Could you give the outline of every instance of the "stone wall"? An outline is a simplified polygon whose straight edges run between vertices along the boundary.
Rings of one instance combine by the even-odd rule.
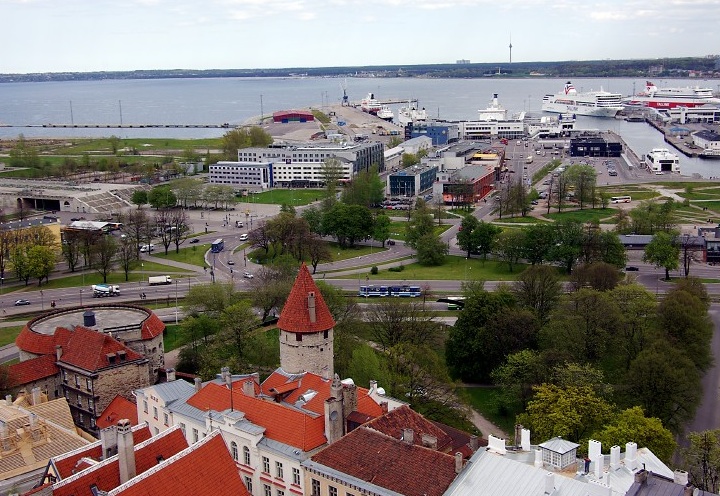
[[[329,329],[326,338],[324,332],[310,333],[299,333],[302,337],[302,341],[296,340],[296,333],[280,330],[280,364],[283,371],[291,373],[310,372],[328,378],[332,378],[334,374],[333,355],[333,329]]]

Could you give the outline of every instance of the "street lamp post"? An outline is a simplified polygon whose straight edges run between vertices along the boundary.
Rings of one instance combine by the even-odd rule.
[[[179,279],[175,278],[175,323],[177,326],[178,322],[178,280]]]
[[[44,294],[43,290],[40,290],[41,302],[41,310],[44,310]]]
[[[83,306],[83,293],[84,289],[82,288],[80,288],[80,306]]]

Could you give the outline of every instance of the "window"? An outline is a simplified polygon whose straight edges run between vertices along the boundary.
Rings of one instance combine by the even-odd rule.
[[[193,443],[198,442],[199,438],[199,434],[197,429],[193,427],[192,431],[193,437],[192,441]]]
[[[147,400],[143,400],[143,405],[144,413],[148,413],[148,405]]]
[[[89,392],[92,388],[92,382],[88,377],[86,380],[86,387]]]
[[[180,428],[183,434],[183,436],[186,436],[186,425],[184,423],[180,423]]]
[[[76,373],[75,376],[75,386],[78,387],[80,386],[80,379],[78,375]]]
[[[238,461],[238,447],[236,442],[232,440],[231,445],[231,454],[234,461]]]
[[[252,489],[253,487],[252,482],[252,478],[248,476],[245,476],[245,484],[248,491],[252,494]]]
[[[94,409],[94,400],[91,398],[89,398],[88,401],[88,409],[92,412]]]
[[[276,494],[276,496],[284,496],[284,491],[279,489],[277,489]]]
[[[243,447],[244,463],[246,465],[250,465],[250,451],[248,447],[246,446]]]
[[[263,472],[266,473],[270,473],[270,462],[268,457],[264,457],[263,455],[262,459],[263,465]]]
[[[328,486],[329,496],[337,496],[338,494],[337,488],[333,486]]]
[[[312,479],[311,484],[311,496],[320,496],[320,481],[315,479]]]
[[[84,415],[81,413],[80,413],[78,418],[78,422],[80,425],[84,425]]]
[[[153,407],[153,415],[154,419],[158,419],[158,411],[157,407]]]
[[[164,413],[164,425],[167,426],[169,425],[169,417],[167,413]]]
[[[283,465],[281,462],[277,461],[276,462],[276,477],[280,479],[283,479],[284,476],[283,471]]]
[[[300,470],[297,468],[292,468],[292,472],[293,482],[294,485],[300,485]]]
[[[270,485],[264,484],[263,483],[264,496],[272,496],[272,490]]]

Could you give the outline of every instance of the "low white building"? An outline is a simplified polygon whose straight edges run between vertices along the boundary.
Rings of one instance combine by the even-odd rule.
[[[232,186],[237,191],[244,189],[254,191],[259,191],[274,187],[273,180],[273,162],[243,162],[221,161],[209,166],[209,184],[215,184]]]
[[[715,155],[715,156],[720,155],[720,134],[713,131],[705,130],[695,132],[691,134],[694,145],[704,150],[704,154]]]

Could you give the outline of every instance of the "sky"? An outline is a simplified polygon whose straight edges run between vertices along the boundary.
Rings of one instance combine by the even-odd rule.
[[[510,57],[508,45],[512,42],[513,62],[653,58],[699,56],[719,53],[720,0],[235,0],[0,0],[0,73],[73,72],[166,69],[237,69],[453,63],[460,58],[474,62],[507,63]]]

